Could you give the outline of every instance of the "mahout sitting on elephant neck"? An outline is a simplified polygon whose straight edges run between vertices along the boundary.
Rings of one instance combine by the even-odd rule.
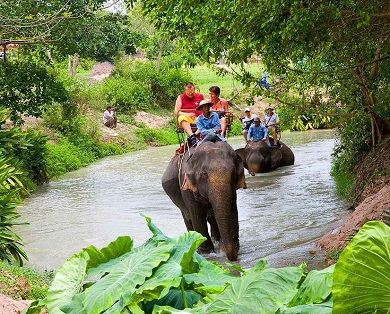
[[[182,155],[176,155],[172,158],[165,171],[162,178],[162,185],[164,190],[174,203],[181,211],[187,230],[193,230],[202,234],[206,239],[199,248],[199,252],[214,252],[214,245],[211,238],[221,243],[221,247],[226,253],[227,258],[232,261],[237,260],[239,245],[239,234],[237,200],[236,189],[246,187],[243,162],[234,150],[228,143],[220,141],[212,142],[208,141],[191,148]],[[211,234],[207,231],[209,223]]]

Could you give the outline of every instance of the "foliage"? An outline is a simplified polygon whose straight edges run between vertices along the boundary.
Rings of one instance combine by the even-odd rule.
[[[189,75],[181,69],[173,68],[163,65],[160,71],[155,71],[155,66],[153,62],[144,62],[124,59],[118,64],[117,64],[111,77],[106,79],[102,86],[101,94],[108,104],[115,106],[119,112],[128,113],[138,110],[145,110],[160,107],[164,108],[173,106],[178,94],[182,93],[184,83],[190,79]]]
[[[239,76],[246,87],[252,86],[258,79],[245,69],[244,64],[254,55],[260,57],[270,77],[271,88],[267,90],[261,87],[256,92],[274,99],[289,106],[306,107],[302,112],[306,116],[306,109],[314,105],[316,114],[320,114],[322,104],[328,111],[335,107],[340,109],[337,113],[351,132],[358,132],[349,117],[363,115],[369,123],[368,134],[371,138],[370,145],[374,148],[390,131],[388,102],[390,75],[390,41],[388,7],[388,2],[384,0],[366,1],[360,0],[342,1],[322,1],[270,0],[262,1],[260,11],[258,2],[243,1],[223,2],[212,0],[187,2],[183,0],[176,1],[142,0],[143,11],[159,30],[183,41],[191,52],[195,53],[202,61],[214,63],[225,54],[228,62],[243,65]],[[306,121],[303,116],[300,124],[292,127],[302,129],[322,121]],[[300,102],[288,102],[292,98],[299,98]],[[357,145],[352,153],[363,146]],[[344,146],[348,155],[348,146]]]
[[[25,252],[21,247],[23,244],[21,238],[16,233],[12,231],[12,227],[21,223],[16,221],[20,216],[15,209],[19,202],[19,190],[24,188],[18,177],[23,174],[23,173],[14,166],[12,162],[16,163],[18,162],[11,158],[5,158],[3,154],[0,154],[0,260],[4,260],[19,265],[23,265],[23,258],[27,260],[27,256]]]
[[[82,57],[91,58],[99,60],[110,60],[121,52],[128,54],[136,54],[136,48],[144,35],[132,31],[127,17],[118,13],[111,13],[98,11],[98,13],[86,15],[83,19],[78,19],[73,23],[69,24],[66,32],[64,33],[63,29],[58,29],[55,36],[61,38],[60,41],[53,44],[53,55],[59,58],[68,55],[72,55],[76,53]]]
[[[0,4],[0,12],[2,12],[2,20],[0,30],[0,38],[10,43],[19,41],[22,43],[43,43],[52,41],[54,39],[66,41],[66,33],[72,30],[71,25],[77,24],[76,17],[80,20],[91,15],[98,9],[102,7],[104,0],[94,0],[90,1],[76,0],[65,3],[59,0],[43,0],[38,3],[33,0],[3,1]],[[60,30],[63,38],[60,36],[56,37]]]
[[[388,297],[390,290],[390,254],[389,250],[390,238],[390,227],[381,222],[375,221],[371,221],[366,223],[355,236],[341,254],[334,271],[334,285],[332,290],[334,301],[333,313],[388,313],[390,309],[390,301]]]
[[[54,272],[50,271],[39,272],[29,267],[20,267],[7,263],[9,262],[0,261],[0,293],[4,294],[16,300],[20,299],[29,300],[33,299],[44,298],[47,294],[48,289],[54,277]]]
[[[52,177],[57,177],[63,174],[80,168],[88,165],[100,158],[105,156],[122,154],[130,150],[134,150],[134,147],[122,147],[119,139],[117,143],[103,143],[91,138],[86,134],[83,134],[81,137],[73,136],[66,137],[62,136],[58,139],[58,144],[46,144],[47,152],[47,170],[51,178]]]
[[[8,110],[0,110],[0,155],[14,160],[10,163],[18,166],[25,175],[21,176],[20,179],[24,184],[28,184],[28,181],[31,180],[37,184],[41,184],[47,181],[48,177],[46,167],[45,152],[45,145],[48,138],[40,132],[29,129],[25,131],[21,131],[20,127],[14,127],[10,129],[2,129],[2,126],[5,122],[8,116]]]
[[[23,120],[21,114],[37,117],[41,117],[46,108],[54,102],[65,102],[67,99],[67,94],[62,84],[58,82],[54,76],[48,72],[46,68],[32,61],[26,61],[24,62],[0,62],[0,84],[2,88],[0,92],[0,98],[1,108],[7,108],[11,110],[11,120],[17,124],[22,124]]]
[[[175,239],[167,238],[146,216],[147,224],[154,235],[142,245],[134,249],[132,239],[127,236],[121,236],[100,250],[93,246],[87,247],[67,260],[58,270],[45,299],[35,301],[28,309],[26,313],[38,313],[42,307],[46,307],[50,313],[234,313],[244,312],[249,313],[303,314],[374,313],[387,313],[390,306],[387,296],[389,292],[389,269],[390,257],[388,249],[390,228],[381,222],[368,222],[345,248],[336,264],[322,270],[315,270],[305,273],[303,264],[299,267],[267,268],[267,261],[263,259],[250,269],[244,270],[235,264],[229,266],[241,272],[241,276],[233,276],[229,270],[214,262],[208,261],[194,252],[205,239],[200,234],[190,231]]]
[[[174,130],[173,129],[167,130],[158,129],[146,128],[142,128],[144,129],[140,129],[136,130],[136,134],[140,141],[148,144],[154,146],[162,146],[176,144],[178,140]]]

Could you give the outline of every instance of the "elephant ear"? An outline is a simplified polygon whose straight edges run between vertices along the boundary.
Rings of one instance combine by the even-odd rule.
[[[236,149],[235,151],[238,157],[238,158],[242,160],[244,164],[244,167],[247,167],[246,162],[245,156],[244,152],[245,148],[238,148],[240,149]]]
[[[182,186],[182,190],[190,190],[195,193],[197,193],[198,190],[196,184],[195,186],[194,180],[191,180],[191,178],[194,179],[194,176],[190,174],[185,173],[184,178],[184,180]]]
[[[244,149],[246,148],[238,148],[240,149],[236,149],[235,151],[237,154],[241,159],[242,160],[244,160]]]
[[[271,147],[270,150],[271,168],[272,169],[277,169],[280,165],[280,161],[282,157],[282,154],[279,148],[275,147]]]
[[[237,154],[236,165],[236,190],[240,188],[246,189],[247,187],[245,179],[244,168],[243,162],[241,156]]]

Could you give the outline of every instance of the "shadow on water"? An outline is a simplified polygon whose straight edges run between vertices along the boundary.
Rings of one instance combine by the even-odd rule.
[[[140,213],[152,218],[153,222],[168,236],[177,237],[186,231],[179,209],[175,207],[161,187],[161,177],[177,145],[147,150],[106,158],[80,170],[67,174],[43,187],[19,207],[22,220],[31,223],[14,228],[24,241],[29,260],[28,265],[40,269],[56,269],[75,253],[90,245],[101,248],[121,235],[131,235],[136,246],[143,244],[152,235]],[[311,267],[320,268],[325,266],[319,255],[307,253],[313,250],[313,241],[338,226],[346,214],[344,201],[336,195],[333,180],[330,176],[330,157],[334,144],[333,131],[304,132],[283,133],[283,140],[294,152],[296,162],[294,166],[285,167],[269,173],[257,175],[253,177],[246,174],[248,188],[237,190],[240,230],[240,251],[238,264],[244,267],[250,267],[257,263],[260,258],[268,257],[270,266],[279,267],[307,262]],[[233,148],[244,147],[242,137],[228,139]],[[209,257],[223,263],[227,260],[220,254],[214,254]]]

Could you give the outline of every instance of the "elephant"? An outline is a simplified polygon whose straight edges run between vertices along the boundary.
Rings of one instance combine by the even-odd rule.
[[[293,165],[295,161],[295,156],[291,149],[285,144],[279,141],[280,145],[279,147],[273,146],[269,147],[265,142],[261,141],[249,141],[244,148],[236,149],[237,154],[240,155],[244,163],[244,167],[248,170],[251,175],[255,175],[255,173],[265,173],[283,166]]]
[[[225,142],[218,141],[214,142],[204,142],[188,149],[182,154],[176,154],[170,161],[162,177],[162,187],[172,201],[181,211],[186,227],[188,231],[196,231],[203,235],[206,239],[197,250],[202,253],[214,252],[215,248],[212,239],[219,241],[229,260],[234,261],[238,259],[239,241],[239,228],[236,190],[240,188],[246,188],[243,162],[230,145]],[[208,230],[208,223],[210,226],[211,236]]]

